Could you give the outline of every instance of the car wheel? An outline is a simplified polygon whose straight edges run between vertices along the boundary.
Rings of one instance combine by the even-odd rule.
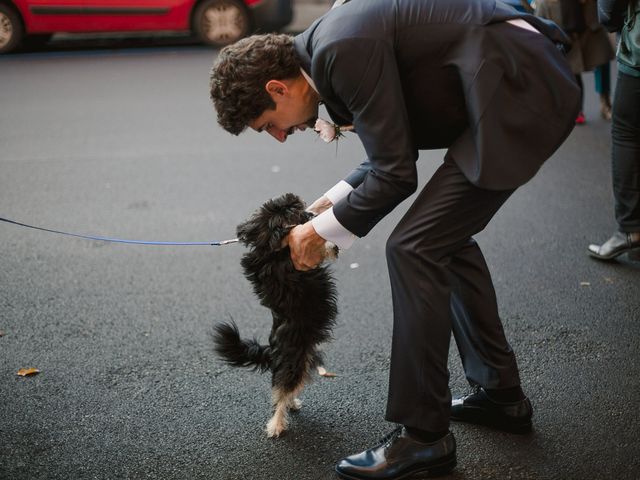
[[[201,41],[206,44],[218,47],[232,43],[248,35],[251,30],[251,20],[250,13],[244,3],[239,0],[204,0],[197,8],[194,15],[194,31]]]
[[[0,54],[9,52],[18,47],[24,35],[24,31],[21,20],[19,16],[14,9],[4,4],[0,3]]]

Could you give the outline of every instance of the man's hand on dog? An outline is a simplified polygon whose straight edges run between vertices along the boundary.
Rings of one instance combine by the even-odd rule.
[[[317,234],[311,222],[304,223],[293,228],[285,239],[291,251],[291,257],[294,267],[298,270],[305,271],[310,270],[315,268],[324,260],[326,240]]]

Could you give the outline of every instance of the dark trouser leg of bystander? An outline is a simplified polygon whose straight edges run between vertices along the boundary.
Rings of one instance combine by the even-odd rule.
[[[612,175],[615,204],[615,215],[620,231],[625,233],[640,232],[640,77],[634,77],[619,71],[616,88],[613,109],[612,138]]]

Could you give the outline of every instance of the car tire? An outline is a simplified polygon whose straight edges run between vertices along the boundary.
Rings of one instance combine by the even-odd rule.
[[[6,4],[0,3],[0,54],[7,53],[15,49],[20,45],[24,35],[24,28],[20,16],[13,8]]]
[[[250,13],[244,2],[237,0],[204,0],[196,8],[193,19],[193,29],[200,41],[208,45],[219,47],[232,43],[248,35],[252,29],[252,21]]]

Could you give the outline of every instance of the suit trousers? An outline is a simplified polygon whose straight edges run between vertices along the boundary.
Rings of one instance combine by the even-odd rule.
[[[451,405],[449,385],[448,357],[450,340],[453,331],[467,379],[470,383],[493,389],[507,388],[521,385],[515,355],[506,339],[498,312],[496,298],[490,274],[480,249],[471,236],[482,231],[500,207],[513,192],[481,189],[470,183],[448,155],[387,240],[386,252],[392,293],[394,322],[386,420],[433,432],[448,430]]]

